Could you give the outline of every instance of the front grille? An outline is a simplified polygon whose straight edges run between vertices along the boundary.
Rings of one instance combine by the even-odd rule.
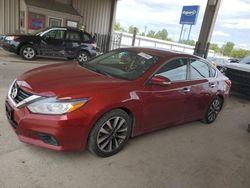
[[[11,97],[17,104],[27,98],[31,96],[32,94],[29,93],[25,91],[18,86],[17,83],[15,83],[12,88],[11,91],[10,95]],[[16,93],[16,94],[14,93],[15,91]]]

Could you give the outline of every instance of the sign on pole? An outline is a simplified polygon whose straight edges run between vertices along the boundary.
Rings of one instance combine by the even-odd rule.
[[[195,25],[197,21],[198,16],[200,7],[199,5],[195,5],[193,6],[183,6],[182,13],[181,12],[180,22],[178,23],[182,24],[182,27],[179,39],[180,44],[181,43],[181,39],[183,31],[184,25],[187,24],[185,25],[190,25],[188,37],[188,42],[189,40],[192,27],[192,25]]]

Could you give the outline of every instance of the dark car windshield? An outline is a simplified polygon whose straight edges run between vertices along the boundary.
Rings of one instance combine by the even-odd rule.
[[[159,57],[142,52],[137,52],[130,50],[115,50],[117,51],[112,51],[105,54],[97,57],[81,65],[84,67],[88,69],[90,69],[96,72],[110,76],[127,80],[134,80],[140,77],[151,67],[159,60]]]
[[[244,64],[250,64],[250,55],[248,56],[247,56],[240,61],[239,63]]]

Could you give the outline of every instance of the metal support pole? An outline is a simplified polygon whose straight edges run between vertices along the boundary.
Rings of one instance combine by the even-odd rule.
[[[205,12],[204,17],[201,28],[199,38],[196,44],[194,52],[195,55],[206,58],[208,54],[210,42],[212,34],[216,20],[221,2],[221,0],[208,0],[207,5]]]
[[[181,30],[179,38],[179,43],[181,43],[182,34],[183,32],[184,24],[182,24]]]
[[[134,29],[132,41],[132,46],[135,46],[135,41],[137,32],[137,28],[135,27]]]
[[[192,28],[192,25],[190,25],[188,36],[187,41],[187,45],[189,42]]]

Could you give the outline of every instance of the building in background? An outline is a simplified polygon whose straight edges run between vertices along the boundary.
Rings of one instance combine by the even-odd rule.
[[[104,34],[111,33],[113,27],[116,8],[117,0],[0,0],[0,34],[15,33],[28,33],[42,29],[46,27],[53,26],[67,26],[74,27],[83,28],[90,33],[95,33]]]

